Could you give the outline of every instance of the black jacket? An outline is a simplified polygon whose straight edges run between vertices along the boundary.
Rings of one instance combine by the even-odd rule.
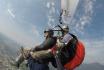
[[[64,65],[66,64],[66,63],[71,61],[74,57],[76,53],[76,45],[77,41],[78,41],[76,36],[72,34],[70,34],[73,38],[68,44],[61,49],[59,54],[58,55],[59,58],[63,66]]]
[[[34,51],[38,51],[51,49],[56,43],[57,39],[56,37],[50,37],[46,38],[44,42],[40,45],[35,48],[34,47]],[[46,58],[39,60],[39,63],[48,63],[49,61],[53,63],[55,60],[53,56],[53,54],[51,58]]]
[[[46,41],[42,41],[44,42],[38,46],[37,45],[34,49],[34,51],[46,50],[52,48],[56,43],[56,39],[57,41],[56,37],[49,37],[44,40]]]

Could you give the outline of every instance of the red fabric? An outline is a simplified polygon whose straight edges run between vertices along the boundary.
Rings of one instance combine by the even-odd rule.
[[[68,70],[73,70],[74,69],[82,63],[84,59],[85,53],[85,49],[83,44],[81,43],[83,42],[78,41],[77,46],[77,48],[75,56],[71,61],[64,65],[65,69]]]
[[[57,46],[55,44],[52,49],[51,47],[51,52],[54,56],[55,55],[57,50]]]

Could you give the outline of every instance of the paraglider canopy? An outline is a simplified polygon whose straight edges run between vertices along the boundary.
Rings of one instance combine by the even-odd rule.
[[[62,15],[61,16],[61,21],[64,23],[70,23],[70,21],[71,21],[73,16],[74,16],[77,6],[79,2],[79,0],[61,0],[61,8],[62,12],[61,10]]]

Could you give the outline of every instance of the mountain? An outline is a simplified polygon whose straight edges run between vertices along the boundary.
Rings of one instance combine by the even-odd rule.
[[[75,70],[104,70],[104,65],[102,65],[98,63],[93,63],[89,64],[83,64],[76,68]],[[58,70],[56,69],[51,65],[50,66],[50,70]]]
[[[0,33],[0,54],[4,54],[3,55],[5,54],[9,56],[15,56],[17,51],[17,50],[20,46],[21,45],[17,44],[18,43],[14,41]]]
[[[79,67],[75,70],[104,70],[104,65],[102,65],[98,63],[92,63],[90,64],[83,64]]]
[[[17,55],[17,51],[19,48],[21,46],[14,41],[4,35],[0,33],[0,70],[8,70],[4,68],[8,68],[9,64],[8,65],[9,61],[11,61],[11,59],[15,58]]]

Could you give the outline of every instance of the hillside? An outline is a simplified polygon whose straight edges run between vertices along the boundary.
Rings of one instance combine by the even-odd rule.
[[[8,68],[10,64],[8,63],[12,60],[11,59],[16,57],[16,55],[17,51],[20,46],[20,45],[16,43],[16,42],[12,40],[0,33],[0,70],[7,70],[7,68]]]

